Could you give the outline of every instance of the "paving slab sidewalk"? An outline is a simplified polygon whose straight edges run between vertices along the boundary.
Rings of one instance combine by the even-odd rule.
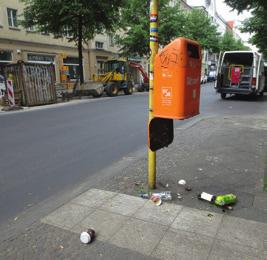
[[[267,250],[266,246],[267,236],[267,224],[207,211],[190,208],[165,202],[159,207],[155,205],[149,200],[118,193],[96,189],[91,189],[56,210],[41,220],[41,224],[16,238],[20,242],[15,244],[20,248],[14,248],[5,241],[6,250],[1,250],[0,256],[6,259],[20,258],[37,259],[52,259],[56,258],[67,259],[126,259],[126,254],[128,259],[165,259],[264,259]],[[79,242],[79,234],[90,227],[96,230],[96,239],[91,245],[84,245]],[[107,247],[112,251],[107,255]]]
[[[65,229],[77,234],[77,240],[79,233],[91,227],[97,231],[97,240],[109,243],[118,247],[135,251],[145,255],[163,259],[213,259],[217,258],[233,259],[240,258],[263,259],[264,249],[264,241],[267,240],[267,224],[210,212],[167,203],[160,206],[155,206],[150,200],[146,200],[132,196],[96,189],[91,189],[58,209],[49,215],[42,219],[42,222],[51,225]],[[229,248],[226,254],[223,249]],[[227,254],[231,250],[231,255]]]

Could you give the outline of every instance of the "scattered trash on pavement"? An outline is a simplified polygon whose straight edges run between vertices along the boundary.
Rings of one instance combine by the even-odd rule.
[[[236,195],[232,194],[224,194],[226,195],[222,195],[216,196],[214,203],[215,205],[220,206],[224,206],[234,204],[236,203],[237,199]]]
[[[141,198],[146,199],[151,199],[153,197],[158,197],[162,200],[172,200],[172,196],[171,191],[163,191],[165,192],[160,192],[154,193],[150,192],[150,193],[141,192],[139,195]]]
[[[203,171],[203,169],[202,168],[198,168],[198,171]]]
[[[94,240],[95,236],[95,231],[92,229],[87,229],[89,230],[85,232],[85,231],[81,233],[80,237],[80,241],[85,244],[89,244],[90,243]]]
[[[182,179],[178,181],[178,184],[182,186],[184,186],[186,191],[191,191],[192,190],[191,186],[187,185],[187,182],[184,180]]]
[[[143,192],[142,192],[139,194],[141,198],[148,199],[150,198],[150,194]]]
[[[152,195],[150,199],[156,206],[160,206],[162,204],[162,200],[161,200],[160,196],[156,195]]]
[[[229,205],[226,205],[222,207],[225,209],[228,210],[233,210],[233,207]]]
[[[185,188],[186,191],[191,191],[192,190],[191,186],[186,185]]]
[[[199,199],[209,201],[209,202],[218,206],[224,207],[224,209],[228,209],[231,210],[234,208],[230,205],[232,205],[236,203],[237,199],[236,195],[232,194],[228,194],[215,196],[216,195],[209,194],[205,192],[202,192],[198,197]]]
[[[183,198],[183,196],[179,193],[177,193],[177,198],[180,200],[184,199]]]
[[[171,191],[163,191],[165,192],[152,193],[152,197],[153,195],[158,196],[163,200],[172,200],[172,198]]]
[[[165,186],[167,189],[169,186],[168,182]]]
[[[198,198],[202,200],[206,200],[207,201],[212,202],[212,200],[214,196],[205,192],[201,192],[203,193],[199,194]]]
[[[233,207],[229,205],[224,205],[226,206],[223,206],[222,210],[224,213],[227,209],[227,211],[232,211],[233,209]]]
[[[60,249],[64,249],[64,246],[62,245],[59,246]]]
[[[211,218],[211,217],[215,216],[213,214],[209,213],[207,216]]]
[[[186,185],[186,181],[182,179],[178,181],[178,184],[181,185]]]

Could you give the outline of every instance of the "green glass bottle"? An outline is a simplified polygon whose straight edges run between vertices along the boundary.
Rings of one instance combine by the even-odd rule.
[[[237,198],[236,195],[232,194],[224,194],[226,195],[222,195],[216,196],[214,203],[215,205],[219,206],[223,206],[236,203]]]

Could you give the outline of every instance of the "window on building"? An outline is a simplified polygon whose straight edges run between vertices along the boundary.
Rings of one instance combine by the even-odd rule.
[[[97,64],[96,62],[97,68],[97,74],[100,75],[105,73],[104,66],[104,65],[108,58],[107,56],[96,56],[96,60]]]
[[[68,39],[72,38],[71,32],[69,27],[67,25],[64,29],[64,36]]]
[[[27,28],[27,32],[37,32],[37,30],[36,26],[31,26]]]
[[[1,11],[0,18],[0,28],[2,28],[3,27],[4,21],[3,19],[4,17],[2,13],[2,7],[0,7],[0,13]]]
[[[98,49],[103,49],[104,43],[102,42],[96,41],[95,44],[95,48]]]
[[[12,60],[12,53],[11,51],[1,50],[0,51],[0,63],[2,63],[11,62]]]
[[[211,0],[206,0],[205,3],[206,1],[206,6],[209,6],[211,4]]]
[[[49,35],[49,32],[47,28],[45,28],[49,25],[47,23],[45,26],[41,26],[41,28],[39,28],[39,32],[40,31],[42,35]]]
[[[7,8],[8,21],[9,27],[18,27],[17,18],[17,10],[9,8]]]
[[[80,74],[79,67],[79,62],[78,58],[74,57],[68,57],[64,59],[63,60],[63,64],[64,66],[68,66],[68,72],[69,78],[70,80],[74,80],[79,79]]]
[[[112,48],[114,45],[114,36],[110,34],[109,37],[109,43]]]

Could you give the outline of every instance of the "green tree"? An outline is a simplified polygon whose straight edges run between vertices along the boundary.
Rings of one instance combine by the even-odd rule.
[[[253,45],[255,45],[259,48],[260,52],[264,53],[266,57],[267,55],[267,18],[266,20],[267,14],[267,1],[265,0],[225,0],[226,3],[234,9],[235,9],[239,12],[241,12],[245,10],[251,10],[252,17],[247,19],[243,22],[243,26],[241,28],[241,32],[247,32],[252,34],[250,41]]]
[[[267,9],[267,1],[265,0],[224,0],[225,3],[234,9],[235,9],[239,12],[243,12],[241,11],[252,9],[256,7],[262,7],[266,9]]]
[[[252,36],[249,42],[256,46],[257,46],[260,52],[267,56],[267,18],[266,20],[267,14],[267,9],[262,8],[264,7],[260,7],[255,9],[252,11],[252,17],[245,20],[241,28],[241,32],[247,32],[252,33]]]
[[[87,41],[93,38],[96,33],[100,33],[106,30],[109,31],[113,30],[115,24],[117,23],[119,15],[119,8],[122,4],[123,0],[103,0],[99,1],[89,0],[21,0],[25,3],[24,14],[24,19],[21,24],[26,27],[34,27],[41,31],[45,31],[53,34],[57,37],[63,37],[66,33],[66,29],[71,36],[72,36],[70,40],[75,42],[77,45],[79,56],[80,82],[84,82],[82,59],[83,42]]]
[[[242,41],[240,39],[236,41],[236,48],[240,50],[250,50],[250,48],[249,47],[244,45]]]
[[[214,51],[219,51],[218,45],[219,41],[219,34],[216,27],[206,13],[200,10],[192,10],[191,12],[187,12],[181,9],[177,0],[174,5],[168,0],[161,0],[159,8],[159,45],[163,46],[167,44],[172,40],[178,37],[185,37],[199,41],[203,48],[210,49]],[[126,56],[131,56],[136,55],[145,56],[149,55],[149,1],[139,0],[132,0],[127,2],[123,9],[122,22],[122,27],[124,30],[124,35],[117,36],[117,42],[121,47],[122,53]]]
[[[149,56],[149,5],[150,1],[146,0],[131,0],[126,2],[121,11],[122,15],[122,20],[120,25],[123,33],[117,35],[116,39],[117,43],[121,46],[122,55],[127,56]],[[179,36],[183,35],[183,26],[185,22],[185,14],[180,8],[179,4],[177,3],[171,6],[170,4],[171,0],[161,0],[159,3],[159,44],[163,46],[170,42],[173,39]]]
[[[227,51],[238,50],[235,38],[234,37],[232,32],[226,31],[223,35],[221,39],[220,44],[219,46],[221,51]]]
[[[217,30],[217,28],[213,23],[210,18],[204,10],[197,9],[193,9],[191,12],[187,13],[186,17],[186,21],[184,27],[184,36],[191,39],[195,40],[199,42],[203,49],[209,49],[213,51],[214,52],[218,52],[219,50],[219,38],[220,34]]]
[[[221,38],[219,46],[220,47],[220,51],[225,51],[242,50],[249,50],[249,47],[245,46],[240,39],[236,40],[234,37],[232,32],[228,31],[226,31]]]

